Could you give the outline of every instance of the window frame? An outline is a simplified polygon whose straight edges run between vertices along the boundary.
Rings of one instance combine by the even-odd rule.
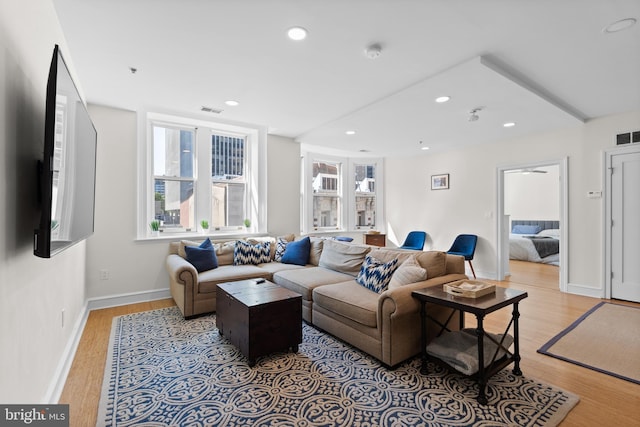
[[[343,232],[361,232],[373,229],[384,231],[384,159],[377,157],[346,157],[305,150],[302,154],[301,199],[301,234],[313,234]],[[339,213],[340,221],[338,227],[318,227],[313,225],[313,201],[314,197],[313,186],[313,166],[315,162],[337,163],[341,165],[338,180],[338,191],[340,199]],[[356,165],[375,165],[375,210],[376,214],[374,226],[356,226],[355,210],[356,206],[355,175]]]
[[[157,239],[150,231],[149,222],[154,218],[155,210],[154,205],[153,132],[154,125],[185,130],[195,129],[194,156],[194,187],[195,223],[193,228],[187,231],[161,232],[159,238],[168,238],[193,237],[202,233],[200,221],[206,218],[211,224],[211,186],[213,182],[211,174],[211,143],[213,134],[245,138],[245,179],[246,193],[244,198],[246,217],[251,220],[251,227],[233,226],[209,229],[208,236],[230,237],[265,233],[267,229],[266,143],[267,135],[266,128],[261,126],[208,120],[163,113],[146,111],[139,114],[138,175],[137,236],[138,240]]]

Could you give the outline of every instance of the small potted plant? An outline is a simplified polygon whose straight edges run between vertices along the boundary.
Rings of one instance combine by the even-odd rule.
[[[160,221],[158,220],[152,220],[149,224],[152,234],[152,236],[158,236],[160,228]]]
[[[245,228],[249,229],[251,226],[251,220],[247,218],[247,219],[244,220],[244,224]]]
[[[207,233],[209,228],[209,224],[208,220],[201,220],[200,224],[201,226],[201,230],[203,233]]]

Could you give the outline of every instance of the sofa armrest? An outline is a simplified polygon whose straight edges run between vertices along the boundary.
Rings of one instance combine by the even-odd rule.
[[[421,334],[420,302],[411,295],[414,290],[423,289],[427,287],[441,286],[442,284],[464,279],[468,276],[462,274],[446,274],[442,276],[434,277],[424,281],[407,284],[395,289],[385,291],[379,296],[377,317],[380,333],[382,358],[388,365],[392,366],[420,352]],[[436,318],[441,322],[445,322],[449,315],[451,310],[437,306],[435,309],[429,309],[430,315]],[[431,340],[438,332],[438,328],[427,326],[427,339]],[[460,327],[457,316],[450,323],[451,330],[456,330]]]
[[[382,317],[394,317],[401,316],[413,313],[419,313],[420,309],[420,304],[417,299],[413,298],[411,294],[414,290],[424,289],[428,287],[437,286],[459,280],[464,280],[468,278],[465,274],[448,274],[401,286],[393,289],[389,289],[381,294],[378,301],[378,324],[383,324]]]
[[[177,254],[169,254],[166,259],[165,266],[169,275],[170,289],[171,294],[176,304],[180,309],[185,318],[194,315],[194,309],[196,288],[198,281],[198,273],[194,266]]]
[[[198,278],[198,273],[194,266],[183,258],[176,254],[168,254],[166,261],[166,268],[169,274],[169,279],[183,285],[190,285],[194,286],[197,282]]]

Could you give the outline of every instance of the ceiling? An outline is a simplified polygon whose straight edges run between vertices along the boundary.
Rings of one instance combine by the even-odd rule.
[[[640,109],[640,22],[624,31],[609,33],[602,31],[607,25],[625,18],[640,20],[640,0],[321,0],[53,0],[64,32],[77,78],[87,101],[127,109],[157,111],[265,126],[273,134],[291,137],[300,142],[350,152],[367,152],[377,156],[418,155],[574,126],[597,117]],[[288,39],[285,31],[295,25],[308,29],[308,37],[301,42]],[[370,60],[364,49],[375,43],[381,45],[381,56]],[[469,121],[470,110],[481,106],[477,121]],[[223,110],[220,114],[202,113],[202,106]],[[434,98],[447,94],[451,101],[439,105]],[[238,100],[239,106],[225,106],[226,100]],[[516,122],[514,127],[503,128],[505,122]]]

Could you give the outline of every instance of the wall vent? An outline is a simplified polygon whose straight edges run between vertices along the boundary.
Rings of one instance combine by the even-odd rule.
[[[221,109],[214,108],[205,106],[201,106],[201,111],[210,113],[219,114],[223,112],[223,110]]]
[[[620,145],[632,143],[636,143],[640,142],[640,130],[636,131],[628,132],[625,133],[617,134],[616,139],[616,145]]]

